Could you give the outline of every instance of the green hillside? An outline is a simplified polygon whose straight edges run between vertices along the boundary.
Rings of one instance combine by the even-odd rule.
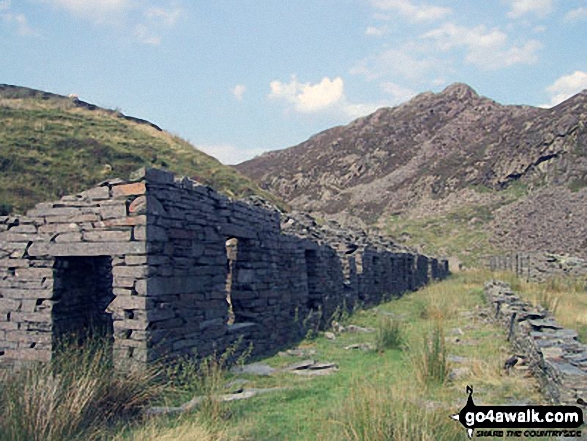
[[[116,177],[127,178],[130,172],[142,166],[165,168],[179,175],[188,176],[210,186],[231,197],[240,197],[257,194],[279,205],[279,200],[259,188],[256,184],[233,169],[222,164],[212,157],[196,149],[187,142],[162,130],[149,122],[126,116],[117,111],[103,109],[80,100],[20,87],[0,85],[0,215],[10,211],[18,213],[23,212],[38,202],[51,200],[89,188],[103,180]]]

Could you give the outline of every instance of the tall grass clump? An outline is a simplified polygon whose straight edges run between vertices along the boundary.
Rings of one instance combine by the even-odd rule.
[[[230,364],[243,364],[253,350],[251,345],[238,355],[238,349],[242,343],[242,339],[240,339],[220,354],[215,353],[199,360],[194,357],[187,358],[179,360],[168,366],[165,373],[168,387],[175,395],[179,394],[191,397],[196,396],[201,398],[198,407],[200,419],[214,425],[225,419],[228,414],[225,403],[218,399],[219,395],[225,393],[226,371]]]
[[[402,322],[396,318],[386,316],[379,320],[376,331],[376,349],[379,351],[384,351],[387,349],[400,349],[404,342],[403,333],[401,328]]]
[[[447,320],[457,317],[459,310],[463,307],[461,298],[458,294],[458,289],[459,281],[454,279],[444,283],[435,283],[428,286],[423,294],[419,299],[420,318],[428,320]]]
[[[353,382],[350,388],[348,399],[343,400],[341,405],[334,413],[331,419],[332,423],[326,439],[332,439],[348,441],[418,441],[426,440],[433,441],[451,441],[462,439],[462,430],[447,417],[448,410],[427,408],[425,396],[419,395],[417,390],[413,388],[402,388],[387,382],[371,382],[363,380]]]
[[[156,381],[157,371],[153,368],[138,368],[125,373],[113,369],[109,341],[95,339],[80,345],[72,340],[61,345],[62,349],[50,363],[32,365],[15,372],[5,372],[0,380],[0,439],[14,441],[59,440],[83,438],[92,439],[110,423],[125,420],[137,415],[144,406],[160,395],[163,386]]]
[[[224,430],[210,427],[193,416],[189,417],[182,417],[175,420],[171,426],[169,420],[151,420],[142,425],[128,434],[118,435],[112,439],[115,441],[221,441],[229,439],[226,434]]]
[[[412,365],[416,377],[420,383],[426,386],[434,384],[443,384],[447,377],[448,373],[447,352],[443,327],[441,321],[436,321],[430,331],[422,336],[421,340],[410,346],[409,351],[409,360]]]

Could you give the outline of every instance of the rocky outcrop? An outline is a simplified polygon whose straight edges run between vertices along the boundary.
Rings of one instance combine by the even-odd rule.
[[[257,181],[262,187],[279,195],[298,210],[319,213],[322,217],[342,220],[345,224],[384,225],[391,215],[417,219],[459,215],[461,209],[480,208],[489,214],[479,224],[478,231],[490,233],[496,248],[512,250],[518,249],[576,253],[577,249],[584,246],[587,199],[587,90],[551,109],[499,104],[480,95],[464,84],[454,84],[437,94],[426,92],[397,107],[380,109],[345,126],[327,130],[294,147],[267,153],[236,166],[237,170]],[[445,213],[443,207],[451,207],[450,213]]]

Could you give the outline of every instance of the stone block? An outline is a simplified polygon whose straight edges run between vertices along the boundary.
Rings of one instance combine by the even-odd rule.
[[[35,242],[29,249],[28,254],[33,257],[54,256],[107,256],[133,254],[146,254],[146,244],[143,242],[109,242],[61,243]]]
[[[15,311],[19,310],[20,307],[22,302],[21,300],[16,300],[8,298],[0,298],[0,312],[8,312]]]
[[[29,313],[25,312],[20,312],[19,311],[11,313],[11,321],[18,322],[27,322],[36,323],[47,322],[51,322],[51,315],[50,311],[42,311]]]
[[[17,349],[9,349],[5,351],[4,358],[9,359],[23,361],[34,361],[47,362],[51,360],[51,349],[23,348]]]
[[[31,343],[35,342],[40,343],[42,342],[47,343],[51,343],[52,337],[51,333],[47,332],[29,331],[16,330],[12,331],[6,331],[6,340],[19,343]]]
[[[36,240],[42,240],[42,236],[36,233],[12,233],[10,229],[6,232],[2,236],[4,242],[23,242],[27,243]]]
[[[54,241],[59,243],[64,242],[79,242],[82,240],[82,236],[81,232],[68,232],[64,233],[60,233],[55,236]]]
[[[138,296],[116,296],[114,300],[110,304],[108,307],[109,310],[119,309],[120,310],[146,310],[146,298]]]
[[[110,190],[108,186],[101,186],[103,187],[98,187],[87,190],[80,193],[81,196],[87,198],[100,200],[103,199],[108,199],[110,196]]]
[[[124,261],[126,265],[134,266],[137,265],[142,265],[147,263],[147,256],[143,255],[134,256],[132,255],[127,255],[124,257]]]
[[[113,285],[112,283],[113,288],[117,289],[124,288],[132,288],[134,287],[136,283],[134,278],[128,277],[113,277]]]
[[[114,219],[123,218],[127,216],[127,212],[125,204],[110,204],[108,205],[104,205],[100,206],[99,211],[98,211],[102,220]]]
[[[146,278],[149,274],[149,267],[145,265],[140,266],[117,266],[112,269],[113,276],[117,278],[120,277],[126,277],[136,279],[142,278]]]
[[[149,322],[145,319],[137,320],[139,319],[124,319],[122,320],[114,320],[113,325],[114,331],[127,330],[146,330],[149,324]]]
[[[139,215],[135,216],[121,217],[122,218],[104,220],[94,224],[94,228],[115,227],[124,226],[147,225],[147,217],[144,215]]]
[[[112,193],[113,197],[127,196],[136,195],[142,195],[146,193],[146,187],[145,182],[136,182],[138,183],[123,184],[112,187]]]
[[[103,230],[83,231],[83,240],[90,242],[121,242],[130,241],[131,237],[131,233],[130,228],[126,230]]]
[[[12,233],[37,233],[37,227],[33,224],[21,224],[11,227],[7,229]]]
[[[28,268],[20,268],[15,271],[15,277],[20,280],[27,280],[36,281],[45,278],[53,278],[53,268],[31,267]]]

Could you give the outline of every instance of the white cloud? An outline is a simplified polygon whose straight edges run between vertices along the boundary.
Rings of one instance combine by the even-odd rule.
[[[370,0],[371,4],[377,9],[389,11],[395,11],[412,22],[421,22],[438,20],[444,18],[453,11],[449,8],[424,4],[417,5],[408,0]]]
[[[159,22],[167,26],[174,26],[181,15],[182,10],[178,8],[168,9],[157,7],[149,7],[144,13],[145,17],[150,20],[154,22]]]
[[[11,12],[11,0],[4,0],[0,2],[0,20],[10,26],[15,28],[18,35],[23,36],[38,36],[39,34],[36,30],[31,27],[25,15],[21,13],[15,13]]]
[[[580,7],[569,11],[565,16],[565,20],[568,21],[582,21],[587,20],[587,7]]]
[[[344,117],[354,119],[371,114],[381,107],[388,107],[394,104],[386,102],[372,103],[349,103],[345,101],[340,108],[341,115]]]
[[[238,84],[237,83],[231,91],[231,92],[239,102],[243,100],[243,95],[246,90],[246,86],[242,84]]]
[[[292,105],[293,110],[303,114],[315,114],[321,112],[326,113],[336,118],[357,118],[371,113],[381,107],[389,105],[389,102],[367,103],[360,103],[350,102],[347,98],[344,92],[344,82],[342,78],[337,77],[332,80],[325,76],[319,83],[313,84],[299,82],[294,74],[289,83],[285,83],[278,81],[271,81],[270,86],[271,91],[267,98],[274,100],[284,101]]]
[[[230,165],[237,164],[254,157],[264,152],[262,149],[250,149],[240,148],[231,144],[198,144],[197,149],[217,159],[222,163],[226,165]]]
[[[90,19],[96,22],[101,22],[117,18],[123,12],[129,9],[133,6],[131,0],[43,0],[47,3],[59,8],[64,9],[75,15]]]
[[[289,83],[283,83],[279,81],[271,81],[270,86],[271,92],[268,98],[275,99],[281,99],[294,104],[295,109],[299,112],[304,113],[313,113],[324,109],[342,100],[344,96],[344,84],[342,78],[338,77],[332,80],[325,76],[321,82],[313,85],[309,83],[300,83],[294,75]]]
[[[557,105],[579,92],[587,88],[587,72],[579,71],[575,71],[574,73],[560,77],[551,85],[546,89],[551,97],[550,103],[540,106],[549,108]]]
[[[438,71],[443,68],[442,63],[433,57],[420,55],[421,48],[411,45],[401,48],[387,49],[377,55],[368,57],[358,62],[350,69],[350,73],[354,75],[364,75],[367,79],[372,80],[388,76],[399,77],[413,81],[419,80],[432,70]]]
[[[393,82],[385,82],[381,84],[382,90],[387,93],[393,97],[393,102],[399,104],[407,101],[413,97],[417,94],[414,90],[399,85]]]
[[[137,40],[145,44],[156,45],[160,45],[161,41],[161,32],[174,26],[182,14],[182,10],[178,8],[147,7],[143,12],[144,21],[136,25],[134,33]]]
[[[169,7],[153,6],[144,1],[130,0],[39,0],[64,10],[77,17],[91,21],[96,24],[118,25],[119,27],[128,29],[138,42],[151,45],[159,45],[162,39],[161,34],[164,30],[174,27],[184,11],[168,2]]]
[[[553,0],[508,0],[511,6],[511,8],[507,15],[511,18],[518,18],[530,13],[538,15],[539,17],[543,17],[549,14],[553,9]]]
[[[365,31],[365,35],[370,36],[381,36],[388,32],[385,28],[380,27],[368,26]]]
[[[161,41],[161,36],[155,35],[147,25],[141,23],[136,25],[134,31],[134,35],[137,40],[142,43],[151,45],[156,46],[160,45]]]
[[[464,48],[466,52],[465,61],[485,70],[495,70],[518,64],[535,64],[538,60],[537,52],[542,48],[542,44],[536,40],[529,40],[520,46],[512,46],[508,47],[507,42],[508,38],[506,34],[498,29],[487,29],[483,26],[472,27],[458,26],[451,23],[447,23],[440,27],[424,34],[421,38],[433,40],[436,47],[440,50],[445,52],[455,49]]]

